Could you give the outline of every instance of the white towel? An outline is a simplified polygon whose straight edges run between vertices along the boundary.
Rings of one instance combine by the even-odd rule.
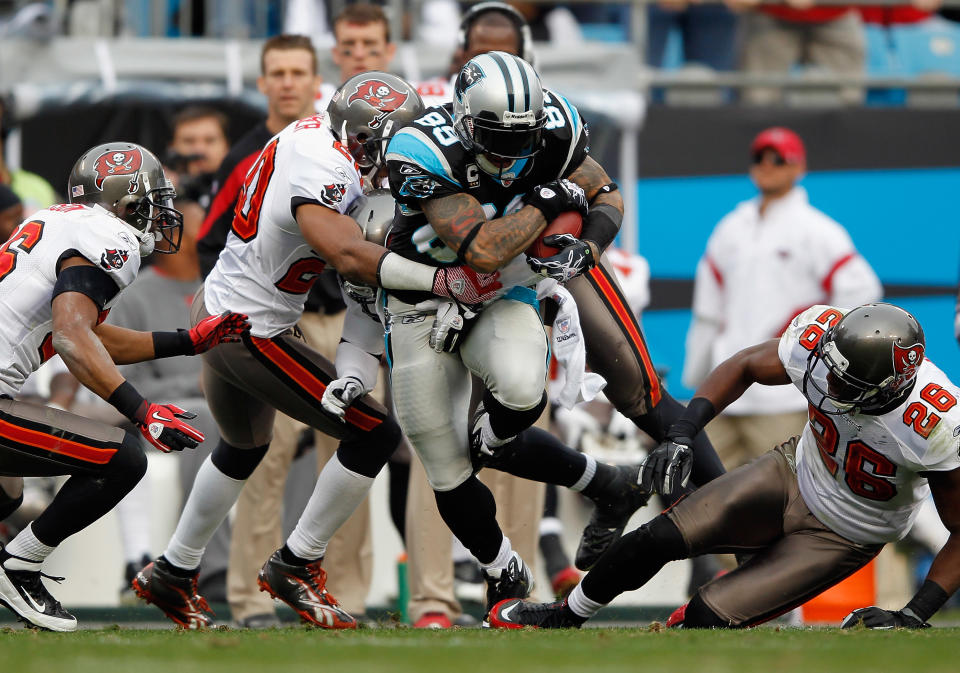
[[[585,345],[581,330],[578,309],[574,299],[567,289],[552,279],[545,279],[536,285],[538,299],[551,298],[560,306],[553,324],[553,353],[561,367],[558,383],[560,390],[554,401],[568,410],[579,402],[590,401],[606,386],[606,380],[598,374],[585,371]]]

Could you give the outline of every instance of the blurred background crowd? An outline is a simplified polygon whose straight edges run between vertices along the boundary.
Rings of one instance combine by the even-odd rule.
[[[578,2],[510,2],[506,40],[529,39],[546,84],[570,97],[590,125],[593,151],[621,185],[627,210],[614,261],[666,383],[678,398],[687,398],[708,369],[741,347],[779,334],[797,311],[821,301],[849,305],[886,298],[912,311],[926,328],[929,354],[949,375],[960,375],[960,358],[953,329],[959,236],[953,225],[954,197],[960,187],[960,0],[922,0],[853,6],[840,0]],[[460,22],[471,5],[450,0],[395,0],[370,6],[335,0],[0,0],[0,240],[33,211],[63,200],[67,172],[80,151],[98,142],[118,139],[140,142],[163,158],[185,216],[184,242],[177,256],[159,256],[124,297],[110,320],[140,330],[188,325],[188,303],[209,267],[202,241],[226,213],[218,204],[263,142],[291,121],[322,110],[339,83],[365,70],[390,70],[416,83],[429,104],[441,102],[445,81],[484,39]],[[252,552],[292,526],[330,449],[302,427],[289,427],[285,458],[246,493],[230,526],[219,532],[205,559],[200,591],[216,602],[230,602],[236,618],[249,626],[272,625],[270,601],[227,572],[261,557]],[[356,591],[333,590],[354,614],[388,601],[419,626],[447,626],[464,618],[454,598],[427,596],[434,588],[393,572],[393,563],[418,520],[407,511],[406,483],[411,471],[402,458],[390,468],[387,508],[360,511],[373,525],[341,536],[369,536],[355,551]],[[108,605],[167,536],[184,494],[205,454],[202,447],[157,470],[120,505],[108,536],[117,550],[116,585],[108,592],[77,589],[64,602]],[[708,428],[729,470],[795,432],[805,417],[800,393],[746,398]],[[544,517],[539,510],[523,524],[539,541],[545,593],[568,591],[579,577],[567,557],[577,540],[585,509],[571,495],[547,491]],[[604,460],[631,463],[644,455],[645,439],[609,405],[597,404],[553,416],[552,427],[565,441]],[[182,359],[132,366],[124,373],[140,390],[202,413],[200,429],[213,438],[217,429],[203,407],[196,368]],[[869,591],[907,596],[946,536],[933,513],[872,578]],[[54,361],[31,379],[31,397],[116,424],[123,420]],[[724,560],[703,559],[639,600],[646,604],[674,604],[721,568]],[[57,486],[56,480],[31,480],[18,518],[0,523],[0,539],[31,519]],[[457,599],[479,599],[479,575],[468,554],[453,543]],[[332,320],[341,310],[334,282],[320,282],[310,304],[313,314]],[[280,49],[303,57],[276,59],[268,48],[280,34],[307,36]],[[272,489],[287,495],[268,512],[258,499]],[[63,553],[84,553],[82,542]]]

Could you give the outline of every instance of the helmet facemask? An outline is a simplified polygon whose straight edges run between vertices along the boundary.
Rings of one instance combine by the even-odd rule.
[[[146,194],[138,199],[134,196],[122,198],[116,205],[117,215],[133,227],[143,233],[139,235],[141,257],[155,252],[166,254],[174,254],[179,250],[182,238],[183,216],[173,205],[176,192],[172,183],[164,177],[158,186],[151,188],[147,176],[140,175]],[[167,245],[156,246],[161,241]]]
[[[455,127],[460,137],[471,151],[476,154],[480,168],[498,180],[515,180],[522,176],[529,164],[528,160],[535,156],[542,147],[542,132],[546,122],[546,115],[541,111],[539,118],[529,112],[531,123],[507,124],[486,117],[465,115],[457,120]]]

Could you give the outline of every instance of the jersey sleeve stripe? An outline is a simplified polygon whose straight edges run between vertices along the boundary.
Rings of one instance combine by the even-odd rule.
[[[580,136],[583,131],[583,126],[576,108],[573,106],[562,96],[553,92],[550,92],[552,96],[561,107],[569,120],[571,124],[571,138],[567,156],[559,175],[565,175],[571,160],[579,142]]]
[[[462,185],[453,177],[453,171],[448,161],[423,132],[416,128],[408,127],[398,132],[390,142],[386,156],[387,161],[404,161],[421,166],[424,170],[432,175],[444,179],[462,189]]]
[[[832,289],[833,279],[838,270],[853,259],[857,253],[851,252],[836,261],[822,281],[821,284],[822,289],[829,295]]]

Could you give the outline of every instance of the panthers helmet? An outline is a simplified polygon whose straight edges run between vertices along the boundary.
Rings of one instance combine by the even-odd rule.
[[[358,198],[348,211],[348,215],[357,221],[367,241],[383,246],[393,222],[395,213],[395,201],[389,189],[381,188],[372,191]]]
[[[112,142],[95,146],[81,155],[72,168],[68,181],[68,191],[71,202],[90,205],[99,204],[135,229],[140,243],[140,254],[145,257],[154,251],[157,241],[166,241],[167,245],[157,249],[157,253],[175,253],[179,249],[182,233],[183,215],[172,206],[176,193],[172,184],[166,177],[162,165],[155,155],[140,145],[122,142]]]
[[[333,95],[327,109],[327,117],[333,132],[341,143],[345,144],[366,178],[371,181],[383,165],[386,144],[398,130],[420,116],[424,109],[423,103],[415,88],[399,77],[385,72],[371,71],[349,78]]]
[[[888,409],[907,396],[911,390],[924,357],[925,341],[922,327],[911,314],[896,306],[884,303],[862,305],[850,311],[825,332],[808,358],[804,382],[804,391],[809,384],[824,397],[819,406],[825,413],[874,413]],[[826,368],[826,387],[821,386],[814,377],[814,370],[820,361]],[[834,409],[823,408],[823,400],[829,401]]]
[[[544,94],[540,79],[533,67],[519,57],[503,52],[494,51],[472,58],[461,70],[454,85],[453,104],[454,130],[465,148],[476,155],[480,169],[500,180],[516,180],[532,165],[531,159],[542,149],[542,132],[547,120],[544,107]]]

